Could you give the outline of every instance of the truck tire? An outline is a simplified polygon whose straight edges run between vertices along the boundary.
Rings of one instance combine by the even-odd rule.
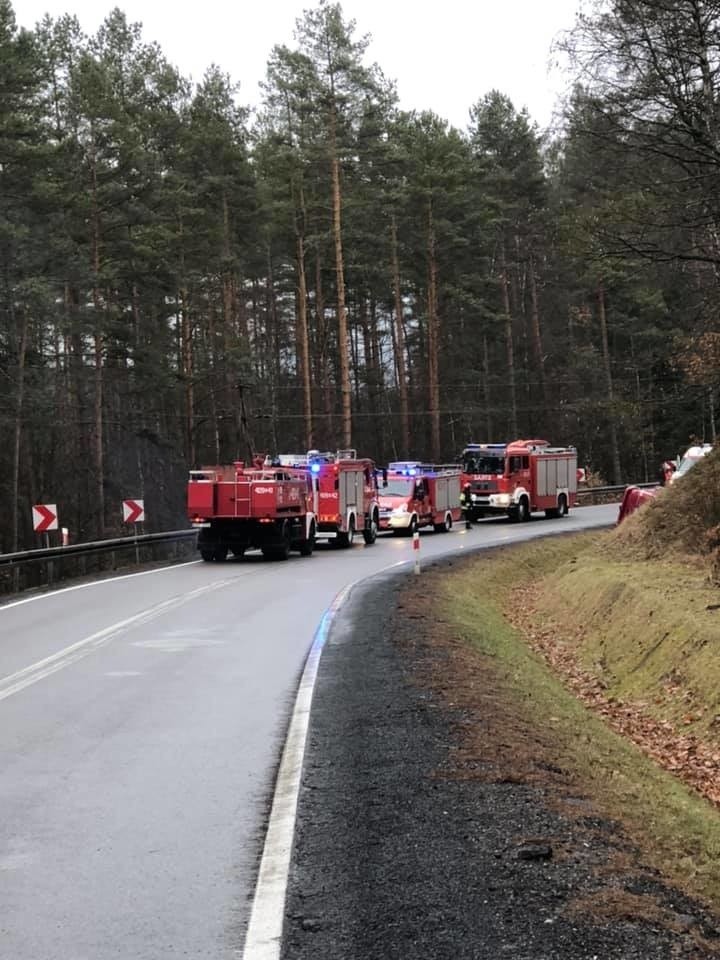
[[[217,545],[214,550],[214,555],[213,559],[217,562],[223,562],[226,560],[228,553],[228,547],[225,545]]]
[[[414,533],[418,531],[419,527],[417,516],[413,515],[409,524],[407,528],[404,529],[404,534],[408,537],[413,537]]]
[[[520,499],[514,512],[510,514],[511,519],[517,522],[527,522],[530,518],[529,504],[527,498],[523,496]]]
[[[444,533],[449,532],[452,528],[453,523],[452,519],[452,515],[448,512],[445,516],[443,522],[433,525],[435,532]]]
[[[316,530],[314,521],[312,521],[308,538],[300,542],[299,549],[300,556],[307,557],[311,556],[314,550]]]
[[[282,561],[289,559],[291,547],[291,532],[288,523],[284,522],[280,534],[280,540],[269,544],[263,545],[261,549],[264,558],[273,560]]]
[[[374,514],[370,522],[370,525],[363,530],[363,537],[366,545],[371,545],[375,543],[377,536],[378,524],[376,515]]]
[[[339,533],[336,539],[337,545],[341,548],[350,548],[353,544],[355,533],[355,521],[353,516],[350,520],[348,531]]]
[[[214,561],[215,557],[215,549],[212,547],[203,547],[200,551],[202,560],[206,562],[210,562]]]
[[[558,503],[557,507],[546,510],[545,513],[546,517],[551,518],[561,518],[567,515],[568,512],[567,499],[565,495],[561,494],[558,499]]]

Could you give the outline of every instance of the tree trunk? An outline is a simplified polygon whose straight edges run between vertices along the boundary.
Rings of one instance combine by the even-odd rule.
[[[619,450],[615,420],[613,383],[610,360],[606,308],[606,303],[604,287],[602,281],[597,285],[597,298],[601,337],[603,361],[606,383],[606,392],[609,408],[609,429],[613,470],[613,480],[614,484],[622,483]]]
[[[533,253],[529,255],[529,282],[531,302],[531,323],[533,350],[541,387],[541,391],[546,417],[550,408],[545,372],[545,361],[542,341],[538,294]]]
[[[20,463],[23,430],[22,425],[25,385],[25,366],[28,336],[28,325],[26,309],[22,309],[21,325],[17,350],[17,373],[15,403],[15,414],[12,471],[11,482],[12,486],[10,507],[11,527],[10,552],[18,551],[19,547],[19,520],[20,508],[19,497]],[[12,294],[8,298],[13,333],[17,336],[16,321]]]
[[[306,451],[314,447],[312,416],[312,408],[310,352],[307,305],[307,287],[306,278],[304,229],[305,215],[304,192],[301,184],[300,191],[300,213],[302,226],[295,220],[298,283],[297,292],[297,312],[299,351],[301,366],[305,443]]]
[[[93,338],[94,352],[94,422],[93,455],[95,474],[95,496],[96,530],[99,538],[104,537],[105,525],[103,427],[103,353],[104,349],[102,316],[104,311],[104,307],[100,289],[100,217],[98,203],[97,167],[94,140],[90,155],[91,165],[92,209],[92,250],[94,323],[95,329]]]
[[[483,335],[483,386],[486,415],[486,442],[493,442],[493,424],[491,410],[490,375],[490,370],[489,353],[487,336]]]
[[[322,267],[319,254],[316,259],[315,300],[318,329],[321,342],[321,376],[324,419],[323,431],[325,439],[323,446],[326,447],[331,444],[337,445],[333,438],[334,425],[333,420],[333,384],[331,374],[329,355],[329,334],[325,311],[325,304],[322,280]]]
[[[431,457],[435,462],[439,461],[441,448],[440,437],[439,382],[439,324],[437,310],[437,268],[433,211],[431,201],[428,205],[427,238],[428,262],[428,341],[429,405],[431,425],[430,437]]]
[[[410,442],[408,388],[405,364],[405,340],[403,322],[403,308],[401,292],[396,221],[394,215],[391,222],[391,252],[394,294],[394,321],[395,359],[398,383],[398,392],[400,405],[401,449],[402,456],[409,456]]]
[[[187,461],[193,469],[197,464],[196,438],[194,425],[195,415],[194,370],[193,328],[191,316],[186,276],[184,245],[184,228],[182,216],[179,221],[180,257],[180,354],[181,368],[184,387],[184,426],[185,452]]]
[[[509,278],[508,280],[504,240],[502,240],[500,254],[500,282],[504,312],[507,368],[508,374],[508,385],[510,404],[510,433],[514,439],[518,437],[518,430],[515,365],[513,335],[513,323],[509,295]]]
[[[332,213],[337,289],[338,357],[339,366],[342,420],[343,447],[350,448],[352,444],[351,388],[348,349],[348,333],[342,240],[340,166],[337,153],[335,112],[333,107],[330,132],[332,183]]]

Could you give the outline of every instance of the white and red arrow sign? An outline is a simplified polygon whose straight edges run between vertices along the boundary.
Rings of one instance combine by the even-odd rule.
[[[32,507],[33,528],[35,532],[44,532],[58,529],[58,517],[57,506],[54,504],[40,504]]]
[[[123,522],[128,523],[135,523],[144,522],[145,518],[144,504],[144,500],[123,500]]]

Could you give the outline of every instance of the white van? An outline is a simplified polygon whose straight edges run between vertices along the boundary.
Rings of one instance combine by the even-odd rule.
[[[670,478],[670,483],[674,482],[679,478],[686,474],[697,462],[711,452],[713,448],[711,444],[705,443],[701,445],[692,446],[688,448],[680,460],[677,469]]]

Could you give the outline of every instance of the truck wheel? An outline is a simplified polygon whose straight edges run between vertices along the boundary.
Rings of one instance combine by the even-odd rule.
[[[378,525],[376,516],[374,514],[369,526],[363,530],[363,537],[366,545],[371,545],[376,542]]]
[[[453,523],[452,519],[452,515],[448,512],[445,516],[444,521],[438,524],[434,524],[434,528],[435,532],[444,533],[449,532],[452,528]]]
[[[228,547],[224,545],[220,545],[214,548],[214,557],[213,557],[216,562],[222,562],[226,560],[228,553]]]
[[[232,553],[235,558],[239,559],[243,558],[246,548],[243,546],[237,546],[232,548]]]
[[[567,499],[565,495],[561,494],[559,498],[558,505],[558,510],[557,512],[559,517],[565,517],[569,513]]]
[[[528,501],[526,497],[521,497],[517,507],[517,522],[527,522],[530,518],[530,514]]]
[[[208,562],[214,561],[215,557],[215,549],[210,547],[205,547],[200,550],[201,556],[203,561]]]
[[[304,557],[308,557],[312,555],[315,544],[315,524],[313,520],[310,530],[308,538],[300,542],[299,551],[300,555]]]
[[[261,548],[262,554],[265,559],[279,561],[285,561],[289,558],[290,552],[290,548],[288,544],[276,545],[265,545]]]
[[[411,519],[410,523],[404,532],[406,536],[411,537],[418,531],[419,526],[417,517],[414,514]]]
[[[338,546],[342,548],[348,548],[352,546],[355,534],[355,524],[354,517],[351,517],[347,532],[339,533],[336,539]]]

